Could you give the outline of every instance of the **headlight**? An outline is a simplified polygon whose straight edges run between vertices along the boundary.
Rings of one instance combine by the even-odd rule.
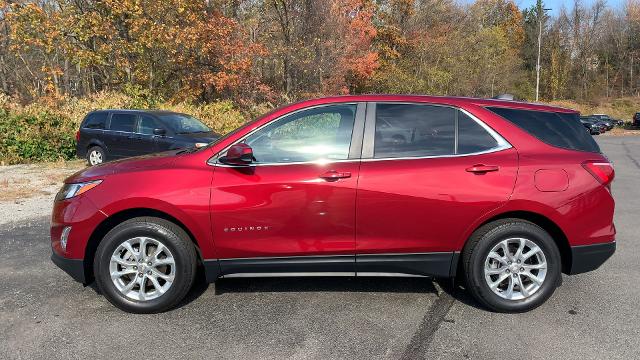
[[[81,183],[77,183],[65,184],[62,188],[57,194],[55,200],[58,201],[72,198],[92,189],[100,184],[103,180],[96,180],[94,181],[85,182]]]

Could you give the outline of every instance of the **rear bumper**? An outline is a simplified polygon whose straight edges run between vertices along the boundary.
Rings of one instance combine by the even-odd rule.
[[[86,280],[84,268],[84,261],[81,259],[71,259],[63,257],[53,252],[51,256],[51,259],[53,263],[68,274],[75,280],[83,284],[86,284]]]
[[[571,247],[572,259],[572,265],[569,274],[572,275],[591,271],[598,268],[608,259],[613,255],[616,249],[616,241],[608,243],[602,243],[590,245],[574,246]]]

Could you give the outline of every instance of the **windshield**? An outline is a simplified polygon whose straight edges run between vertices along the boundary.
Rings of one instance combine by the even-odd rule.
[[[205,125],[201,122],[195,118],[188,115],[180,114],[161,114],[157,116],[175,133],[180,134],[199,133],[210,132],[211,130]]]

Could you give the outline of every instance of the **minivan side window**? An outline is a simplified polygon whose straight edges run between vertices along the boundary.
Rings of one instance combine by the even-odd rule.
[[[151,135],[153,134],[153,130],[159,127],[156,125],[156,121],[152,118],[148,116],[142,115],[139,122],[138,128],[138,132],[142,134]]]
[[[456,109],[449,107],[415,104],[392,104],[378,103],[376,107],[376,120],[374,146],[374,158],[415,157],[453,155],[455,152],[455,121]]]
[[[356,109],[356,104],[340,104],[299,111],[271,123],[248,137],[245,142],[253,148],[254,156],[258,163],[276,163],[307,162],[326,159],[331,160],[341,160],[348,159],[352,133],[355,119]]]
[[[88,116],[85,122],[84,128],[89,129],[105,129],[106,122],[108,115],[108,113],[104,112],[101,112],[97,113],[93,113],[89,115]]]
[[[136,114],[116,114],[118,113],[112,115],[110,125],[110,130],[116,131],[129,132],[134,132],[136,124]]]

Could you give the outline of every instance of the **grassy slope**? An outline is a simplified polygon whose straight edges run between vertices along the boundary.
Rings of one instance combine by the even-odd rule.
[[[627,98],[609,99],[605,99],[588,103],[580,103],[570,100],[549,101],[550,104],[578,110],[584,115],[595,114],[606,114],[615,119],[620,119],[630,123],[635,112],[640,112],[640,97],[625,97]]]

